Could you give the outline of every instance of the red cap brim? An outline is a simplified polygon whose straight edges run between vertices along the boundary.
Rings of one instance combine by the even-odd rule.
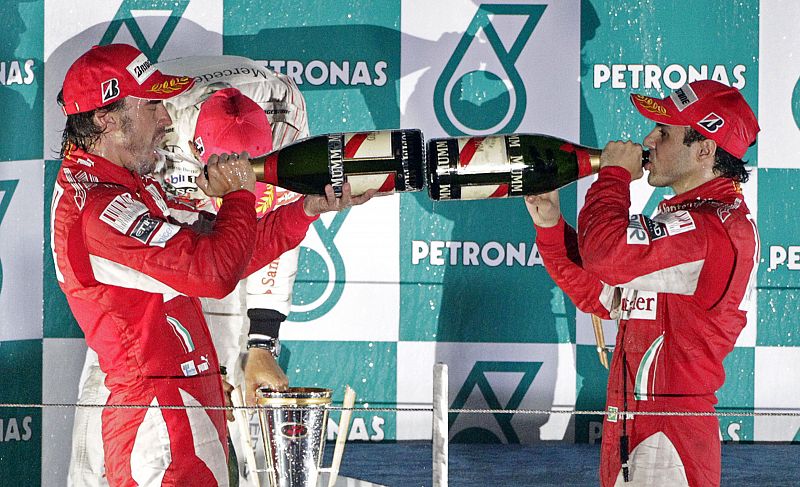
[[[142,85],[140,91],[128,95],[144,99],[163,100],[176,96],[188,90],[193,86],[195,79],[192,77],[165,75],[157,71]]]
[[[654,98],[632,93],[630,97],[632,103],[643,116],[657,123],[668,125],[690,125],[679,116],[680,112],[670,98],[663,99]]]

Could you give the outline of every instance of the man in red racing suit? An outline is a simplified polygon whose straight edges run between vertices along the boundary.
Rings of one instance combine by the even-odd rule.
[[[757,120],[738,91],[713,81],[699,81],[684,86],[663,100],[634,95],[631,100],[641,113],[659,124],[644,140],[650,151],[648,182],[655,186],[671,186],[677,195],[661,203],[656,216],[629,215],[631,180],[642,177],[641,146],[628,142],[611,142],[601,154],[599,176],[588,192],[578,220],[578,234],[559,217],[557,193],[525,198],[537,231],[537,245],[549,274],[581,310],[619,321],[616,345],[610,370],[602,446],[600,475],[602,485],[669,486],[719,486],[722,473],[718,418],[711,416],[636,415],[637,412],[714,412],[717,391],[725,380],[723,362],[744,326],[759,255],[759,241],[755,223],[745,203],[738,183],[748,179],[742,158],[758,132]]]
[[[114,44],[94,48],[80,57],[67,72],[59,99],[68,118],[62,150],[63,162],[55,184],[52,204],[51,243],[59,283],[90,347],[97,352],[110,394],[107,404],[149,406],[144,408],[105,408],[102,427],[108,481],[111,486],[156,485],[228,485],[226,462],[227,447],[224,411],[201,408],[225,406],[217,356],[197,297],[220,298],[230,293],[241,278],[262,267],[301,242],[309,225],[320,213],[362,203],[370,198],[350,198],[349,191],[337,200],[331,191],[325,196],[305,198],[277,210],[256,222],[253,192],[255,178],[248,161],[235,154],[210,157],[207,178],[198,178],[198,186],[209,195],[222,197],[223,202],[214,221],[209,214],[168,205],[162,187],[150,176],[158,157],[155,151],[171,121],[160,100],[180,93],[191,85],[191,78],[164,75],[154,68],[140,51],[128,45]]]

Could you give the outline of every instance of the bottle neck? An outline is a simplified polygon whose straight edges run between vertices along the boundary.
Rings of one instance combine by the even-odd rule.
[[[589,160],[591,168],[591,173],[596,174],[600,171],[600,156],[602,151],[598,149],[588,149],[589,155]]]
[[[276,184],[275,175],[265,174],[266,166],[267,166],[266,162],[272,152],[264,155],[250,159],[251,166],[255,173],[256,181],[263,182],[270,184]]]
[[[600,157],[602,153],[602,149],[592,148],[586,148],[586,151],[589,155],[589,160],[591,168],[592,174],[597,174],[600,169]],[[643,150],[642,155],[642,166],[645,166],[649,161],[649,150]]]

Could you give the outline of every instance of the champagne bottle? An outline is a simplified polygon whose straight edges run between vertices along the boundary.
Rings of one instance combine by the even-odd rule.
[[[482,137],[465,137],[430,139],[427,144],[426,172],[430,197],[435,200],[480,199],[539,194],[552,191],[599,171],[601,149],[582,146],[551,136],[536,134],[508,134]],[[647,161],[649,153],[645,151],[643,155],[643,166]]]
[[[424,144],[421,131],[414,129],[351,133],[335,133],[309,137],[283,147],[268,154],[251,160],[258,181],[269,183],[302,194],[324,194],[324,186],[331,184],[337,196],[341,195],[343,183],[349,180],[353,196],[362,194],[371,189],[376,189],[379,195],[421,190],[424,183],[423,165],[424,153]]]

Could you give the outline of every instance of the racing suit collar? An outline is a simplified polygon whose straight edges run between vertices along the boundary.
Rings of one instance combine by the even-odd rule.
[[[688,206],[694,206],[702,201],[713,200],[721,201],[733,198],[742,193],[740,184],[728,178],[722,177],[718,177],[691,190],[664,200],[659,203],[659,212],[669,211]]]
[[[129,170],[118,165],[98,155],[89,153],[79,148],[75,148],[67,153],[65,157],[65,162],[69,160],[72,165],[87,167],[88,171],[99,177],[101,182],[110,182],[122,185],[131,190],[136,190],[141,183],[141,178]]]

